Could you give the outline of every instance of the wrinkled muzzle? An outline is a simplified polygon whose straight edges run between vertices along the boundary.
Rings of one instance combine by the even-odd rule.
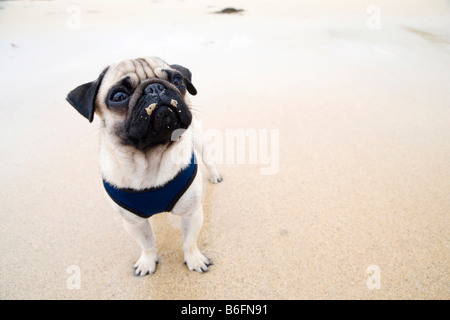
[[[187,129],[191,123],[192,119],[192,115],[182,96],[181,92],[173,85],[161,79],[153,79],[150,81],[144,82],[138,87],[130,100],[129,108],[126,120],[118,135],[122,138],[123,143],[131,145],[139,149],[143,149],[148,147],[171,142],[175,131],[179,133],[174,136],[179,136],[180,129]]]

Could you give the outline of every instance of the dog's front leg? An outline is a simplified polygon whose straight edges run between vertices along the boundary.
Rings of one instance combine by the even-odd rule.
[[[123,223],[125,228],[132,238],[136,240],[140,246],[142,251],[141,256],[134,266],[136,276],[143,276],[154,273],[156,269],[157,259],[157,254],[156,245],[151,226],[147,219],[141,218],[129,212],[125,212],[123,215]]]
[[[194,138],[194,148],[197,153],[201,157],[206,168],[208,172],[208,178],[210,182],[215,184],[220,183],[223,179],[222,177],[216,168],[214,164],[214,160],[211,154],[212,151],[205,140],[199,123],[197,121],[193,122]]]
[[[202,254],[198,248],[197,243],[198,236],[202,227],[203,221],[203,210],[201,205],[202,204],[198,205],[196,210],[189,214],[183,215],[182,220],[183,249],[184,251],[184,259],[187,266],[191,271],[206,272],[208,271],[208,266],[212,265],[212,262]]]

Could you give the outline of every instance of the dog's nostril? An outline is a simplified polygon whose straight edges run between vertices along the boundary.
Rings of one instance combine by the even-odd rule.
[[[165,87],[159,83],[153,83],[146,87],[145,92],[147,94],[161,94],[165,89]]]

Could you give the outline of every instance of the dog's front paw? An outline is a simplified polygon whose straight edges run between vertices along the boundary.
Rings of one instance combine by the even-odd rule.
[[[156,253],[154,253],[142,252],[142,253],[138,261],[135,263],[134,268],[136,268],[134,275],[137,276],[144,276],[148,274],[153,274],[156,270],[156,266],[158,262]]]
[[[200,273],[209,271],[208,266],[210,266],[214,264],[207,258],[197,249],[190,253],[189,254],[185,253],[185,262],[190,271],[195,271],[200,272]]]
[[[215,184],[219,183],[223,181],[223,179],[221,175],[217,173],[217,174],[209,176],[209,181],[214,184]]]

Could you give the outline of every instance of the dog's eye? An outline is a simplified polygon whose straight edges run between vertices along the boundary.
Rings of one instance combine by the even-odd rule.
[[[119,92],[114,93],[111,98],[111,101],[116,102],[120,102],[125,100],[130,96],[126,93],[121,91],[117,91]]]
[[[176,86],[182,86],[183,84],[183,80],[181,76],[176,76],[172,79],[172,83]]]
[[[106,102],[106,103],[110,108],[114,109],[118,109],[122,110],[123,108],[128,106],[128,103],[130,98],[130,94],[128,92],[125,88],[118,87],[118,88],[113,89],[111,93],[110,93]]]

